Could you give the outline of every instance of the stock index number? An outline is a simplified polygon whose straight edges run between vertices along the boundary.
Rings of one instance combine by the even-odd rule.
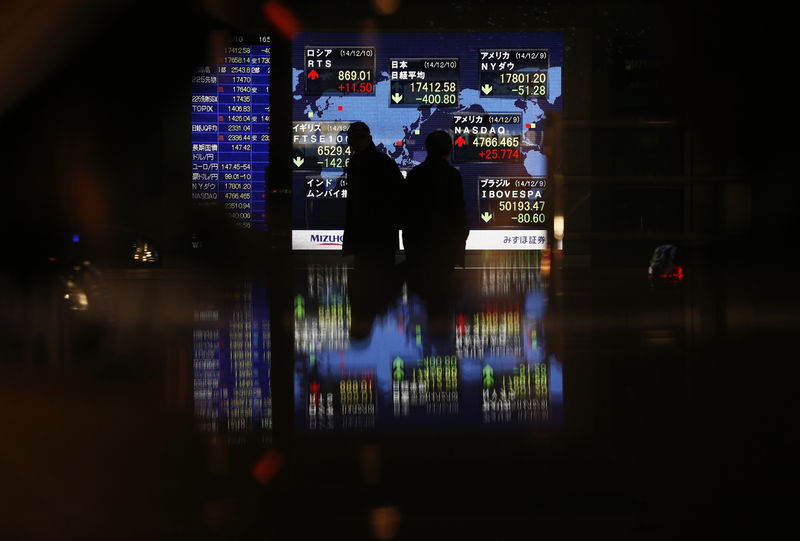
[[[456,83],[451,81],[428,81],[424,82],[414,81],[410,83],[410,90],[413,92],[438,93],[442,92],[447,93],[452,93],[456,91]]]
[[[317,156],[334,156],[351,155],[351,149],[349,146],[339,145],[326,145],[322,146],[317,146]]]
[[[531,84],[536,85],[545,84],[547,80],[547,72],[518,72],[516,73],[500,73],[500,81],[502,85],[508,83],[513,84]]]
[[[372,74],[371,70],[338,70],[338,81],[372,81]]]
[[[499,137],[493,136],[488,137],[484,136],[478,136],[473,139],[473,145],[479,147],[518,147],[520,143],[520,136],[503,136]]]
[[[545,201],[539,200],[540,201],[521,200],[519,201],[499,201],[498,210],[500,211],[525,212],[533,210],[538,211],[543,211],[545,207]]]

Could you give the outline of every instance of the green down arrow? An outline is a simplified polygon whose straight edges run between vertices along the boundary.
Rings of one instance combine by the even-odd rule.
[[[492,214],[488,212],[485,212],[481,214],[481,219],[482,217],[483,221],[488,223],[492,218],[493,216]]]

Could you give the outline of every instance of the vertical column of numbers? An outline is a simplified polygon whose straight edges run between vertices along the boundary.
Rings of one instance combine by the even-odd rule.
[[[251,161],[252,165],[252,222],[254,227],[264,228],[266,219],[265,199],[266,183],[266,176],[269,159],[270,125],[270,102],[269,98],[270,84],[270,57],[271,49],[268,37],[260,37],[257,44],[252,45],[250,57],[252,86],[253,86],[251,123],[252,141]]]
[[[252,172],[250,160],[250,154],[252,150],[251,118],[252,108],[252,89],[250,59],[250,46],[232,45],[226,48],[218,68],[219,80],[218,92],[220,105],[219,125],[220,163],[220,195],[223,210],[237,226],[249,228],[252,214],[251,207]]]

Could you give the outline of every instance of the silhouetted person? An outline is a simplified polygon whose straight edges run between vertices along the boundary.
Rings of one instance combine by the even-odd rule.
[[[406,200],[403,223],[403,240],[407,263],[411,272],[432,278],[448,274],[455,265],[463,265],[465,244],[469,231],[466,219],[462,177],[459,171],[449,164],[447,160],[453,145],[449,133],[439,130],[428,135],[425,142],[427,157],[424,162],[410,171],[406,179]]]
[[[403,178],[397,165],[392,159],[377,150],[372,140],[369,128],[364,122],[354,122],[349,127],[347,137],[351,152],[350,160],[347,169],[347,195],[345,225],[343,237],[342,250],[344,255],[355,255],[355,267],[382,267],[391,268],[394,264],[394,255],[399,246],[399,208],[398,203],[402,198],[401,193]]]

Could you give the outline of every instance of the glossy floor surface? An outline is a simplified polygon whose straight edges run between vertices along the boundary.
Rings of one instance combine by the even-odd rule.
[[[199,266],[150,269],[99,269],[85,291],[88,306],[65,303],[63,283],[44,279],[31,285],[5,280],[5,334],[0,382],[0,483],[4,488],[3,539],[433,539],[531,537],[649,539],[790,536],[790,506],[778,490],[788,477],[789,380],[784,370],[791,361],[797,292],[786,275],[741,263],[721,250],[692,249],[681,282],[653,284],[647,278],[647,253],[641,266],[570,261],[561,254],[509,253],[475,257],[450,277],[415,276],[350,269],[338,258],[276,256],[263,268],[245,272]]]

